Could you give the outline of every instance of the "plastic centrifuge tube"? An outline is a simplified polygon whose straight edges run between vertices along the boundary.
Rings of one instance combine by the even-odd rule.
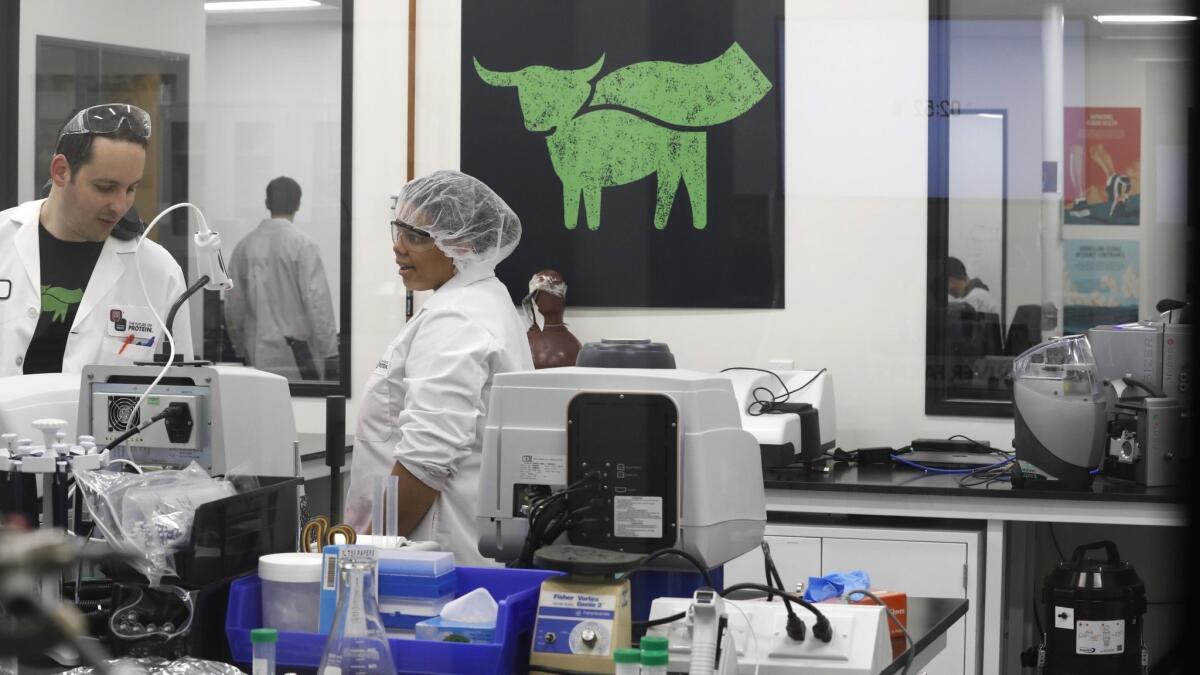
[[[253,647],[252,660],[252,675],[274,675],[276,662],[276,644],[278,637],[278,631],[273,628],[259,628],[251,630],[251,639]]]
[[[641,675],[667,675],[667,669],[669,661],[669,654],[665,651],[647,651],[643,649],[641,652]]]
[[[372,558],[346,559],[340,563],[340,576],[335,617],[317,675],[396,675],[386,631],[380,619],[375,578],[376,560]]]

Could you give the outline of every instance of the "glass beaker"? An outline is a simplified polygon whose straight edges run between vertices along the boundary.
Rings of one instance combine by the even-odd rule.
[[[380,618],[375,574],[377,561],[372,558],[346,560],[339,562],[340,576],[335,616],[317,675],[395,675],[396,673],[385,629]]]

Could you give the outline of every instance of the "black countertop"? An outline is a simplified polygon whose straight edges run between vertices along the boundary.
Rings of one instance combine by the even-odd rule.
[[[1179,486],[1150,488],[1132,483],[1097,476],[1090,489],[1082,490],[1015,488],[1005,480],[972,487],[960,486],[960,474],[926,473],[916,469],[899,465],[859,465],[843,462],[832,463],[828,472],[805,467],[784,467],[764,470],[764,487],[769,490],[815,490],[843,492],[970,496],[985,498],[1055,499],[1059,500],[1187,503],[1187,494]]]
[[[964,616],[968,608],[968,601],[963,599],[924,598],[910,596],[907,601],[907,629],[914,642],[914,654],[919,654],[929,647],[931,643],[950,629],[956,621]],[[892,639],[894,661],[879,674],[888,675],[903,672],[905,664],[908,658],[906,652],[908,648],[907,641],[902,637]],[[892,625],[889,618],[888,625]]]

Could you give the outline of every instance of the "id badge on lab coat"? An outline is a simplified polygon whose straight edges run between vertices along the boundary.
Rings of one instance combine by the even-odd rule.
[[[144,306],[114,306],[108,307],[107,334],[111,337],[117,337],[127,344],[145,347],[154,347],[157,325],[149,308]]]

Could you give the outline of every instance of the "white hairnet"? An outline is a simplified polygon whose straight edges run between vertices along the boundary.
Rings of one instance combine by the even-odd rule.
[[[433,238],[437,247],[452,260],[458,270],[471,265],[493,268],[516,248],[521,236],[521,223],[510,207],[487,185],[473,177],[458,171],[442,170],[412,180],[402,188],[396,209],[396,218],[414,227],[426,230]]]

